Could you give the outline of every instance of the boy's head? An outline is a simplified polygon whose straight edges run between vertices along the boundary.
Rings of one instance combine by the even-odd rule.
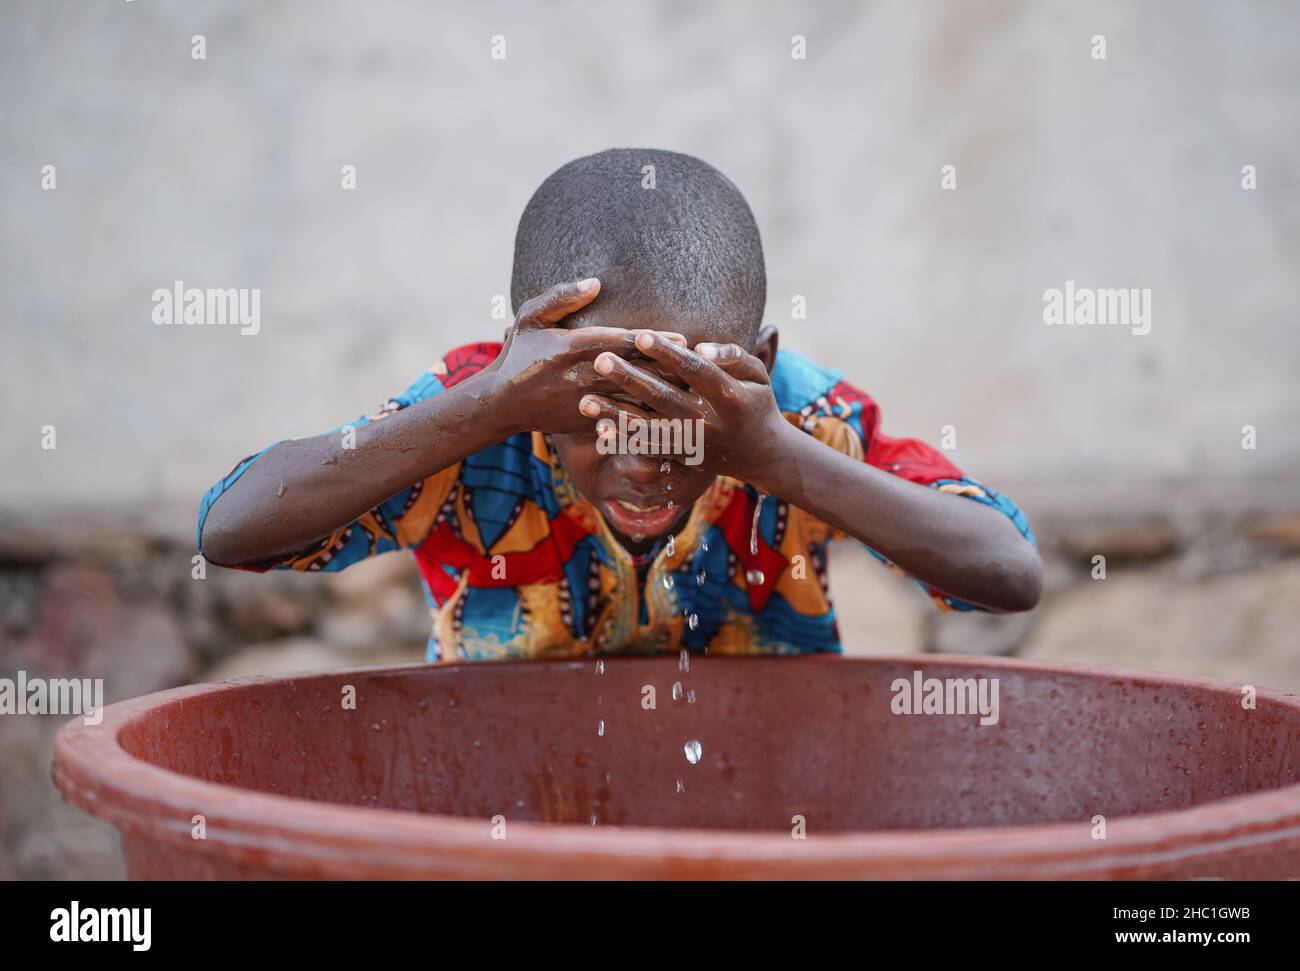
[[[547,178],[530,199],[517,228],[512,281],[513,309],[559,282],[597,276],[602,281],[599,298],[564,321],[564,327],[602,326],[673,331],[684,335],[690,347],[705,341],[741,344],[771,367],[775,356],[775,332],[770,330],[758,341],[766,294],[765,267],[757,225],[741,192],[716,169],[691,156],[654,149],[613,149],[569,162]],[[668,473],[661,472],[663,457],[599,453],[594,425],[591,433],[553,436],[559,458],[577,488],[599,508],[626,546],[639,551],[673,529],[719,472],[708,460],[708,442],[704,443],[705,462],[694,467],[673,462]]]
[[[596,276],[601,279],[601,296],[595,303],[566,320],[565,327],[599,325],[635,328],[678,329],[673,325],[690,323],[710,334],[705,339],[751,346],[762,318],[766,292],[765,268],[759,233],[751,211],[740,191],[716,169],[689,155],[651,149],[612,149],[569,162],[546,179],[529,200],[517,229],[512,280],[513,309],[559,282]]]

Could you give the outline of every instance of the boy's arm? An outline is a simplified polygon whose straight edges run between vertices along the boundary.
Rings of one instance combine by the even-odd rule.
[[[995,611],[1020,611],[1034,608],[1041,589],[1041,565],[1037,553],[1008,517],[990,506],[903,479],[829,447],[785,422],[773,447],[774,460],[756,486],[784,499],[858,539],[918,579],[961,600]]]
[[[355,520],[390,497],[512,434],[498,373],[483,370],[451,388],[377,420],[355,425],[355,447],[344,447],[344,438],[339,432],[282,442],[260,455],[214,502],[203,521],[200,539],[202,555],[215,564],[242,567],[273,561],[306,547]]]
[[[641,332],[636,340],[639,351],[666,365],[691,386],[685,392],[613,355],[601,355],[595,367],[628,392],[668,417],[704,419],[706,454],[728,474],[793,504],[859,540],[918,579],[956,599],[994,611],[1030,610],[1037,602],[1041,585],[1041,565],[1036,550],[1009,518],[988,504],[912,482],[828,447],[789,423],[778,410],[765,365],[737,345],[701,344],[691,351],[661,340],[652,332]],[[599,407],[587,410],[589,418],[616,417],[617,404],[596,394],[587,396]]]

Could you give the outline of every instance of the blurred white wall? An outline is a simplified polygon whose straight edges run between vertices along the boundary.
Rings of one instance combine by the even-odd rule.
[[[0,321],[3,327],[0,505],[191,501],[239,458],[278,438],[316,433],[370,409],[455,343],[500,336],[490,300],[508,292],[514,223],[536,184],[565,160],[606,147],[647,145],[695,153],[725,171],[748,196],[763,233],[769,266],[768,321],[786,325],[785,345],[838,365],[882,402],[888,431],[936,440],[943,424],[957,427],[957,461],[987,481],[1073,484],[1201,476],[1274,476],[1300,469],[1300,339],[1296,336],[1300,257],[1300,7],[1265,2],[1025,3],[567,3],[233,2],[5,3],[0,18],[0,81],[6,94],[0,164]],[[253,338],[227,328],[155,327],[150,293],[178,279],[194,287],[260,287],[263,329]],[[1041,294],[1070,279],[1082,286],[1151,288],[1153,330],[1046,327]],[[792,295],[806,295],[810,319],[790,322]],[[358,189],[340,190],[341,165],[357,166]],[[957,166],[957,190],[940,190],[940,167]],[[1258,427],[1258,450],[1241,450],[1242,425]],[[1242,165],[1257,166],[1258,190],[1241,189]],[[793,34],[807,36],[807,60],[791,59]],[[41,190],[44,164],[57,166],[57,190]],[[191,60],[192,35],[205,35],[207,60]],[[57,427],[57,450],[41,450],[43,425]],[[1106,35],[1107,60],[1092,59],[1092,35]],[[489,57],[493,35],[506,36],[506,60]]]

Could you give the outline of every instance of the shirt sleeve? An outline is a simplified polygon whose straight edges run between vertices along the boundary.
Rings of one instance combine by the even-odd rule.
[[[403,490],[367,511],[362,516],[302,549],[274,559],[240,567],[253,572],[288,569],[311,572],[336,572],[364,559],[388,552],[418,546],[430,533],[461,470],[460,462]],[[403,393],[385,401],[377,412],[333,429],[329,434],[341,433],[384,418],[444,391],[491,362],[499,345],[473,344],[454,350],[415,379]],[[213,505],[272,445],[245,459],[207,491],[201,501],[198,515],[197,538],[201,550],[204,524]]]
[[[1009,518],[1026,541],[1037,546],[1026,516],[1012,500],[964,473],[937,449],[917,439],[888,437],[880,431],[880,408],[871,397],[842,379],[826,394],[804,408],[797,416],[789,415],[804,430],[830,446],[870,465],[918,484],[963,497],[993,508]],[[950,595],[912,576],[940,610],[972,611],[986,609]],[[911,576],[868,545],[868,552],[899,574]],[[842,531],[831,530],[831,538],[844,538]]]

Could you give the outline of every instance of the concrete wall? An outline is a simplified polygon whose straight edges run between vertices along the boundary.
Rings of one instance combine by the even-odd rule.
[[[0,155],[0,308],[3,327],[0,505],[189,502],[238,459],[277,438],[318,432],[372,408],[453,343],[500,335],[491,297],[508,292],[513,226],[539,180],[569,158],[613,145],[650,145],[694,153],[719,166],[747,193],[766,239],[770,321],[786,325],[786,345],[837,364],[883,402],[887,430],[937,439],[942,424],[957,426],[957,460],[987,481],[1074,485],[1200,476],[1276,477],[1300,468],[1300,340],[1296,333],[1300,258],[1300,7],[1261,2],[657,4],[174,3],[136,2],[7,4],[0,18],[0,81],[7,101]],[[191,286],[261,288],[262,332],[154,326],[150,293],[178,279]],[[1041,294],[1071,279],[1083,286],[1151,288],[1153,330],[1046,327]],[[809,320],[790,322],[792,295],[807,296]],[[357,191],[340,190],[341,165],[357,166]],[[1241,450],[1241,425],[1258,427],[1258,450]],[[940,190],[940,166],[956,165],[957,190]],[[791,35],[807,36],[807,60],[791,59]],[[41,190],[42,165],[57,166],[57,190]],[[1258,190],[1242,190],[1242,165],[1257,166]],[[57,450],[40,449],[43,425],[57,426]],[[207,60],[191,59],[192,35],[205,35]],[[1107,60],[1092,59],[1092,35],[1106,35]],[[506,36],[506,60],[488,56],[495,34]]]

